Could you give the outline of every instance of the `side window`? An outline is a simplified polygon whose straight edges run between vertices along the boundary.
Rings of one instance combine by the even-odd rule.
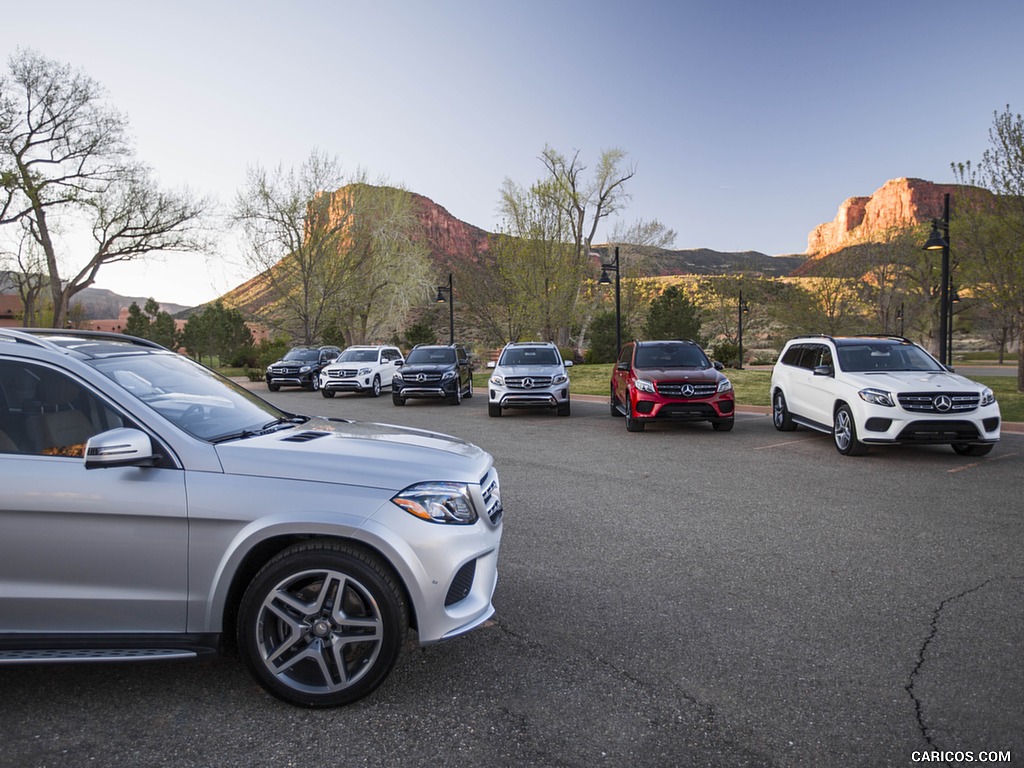
[[[801,344],[797,344],[789,347],[783,356],[782,360],[783,364],[796,367],[800,367],[800,359],[806,346]]]
[[[820,358],[818,365],[834,367],[833,357],[831,349],[827,346],[822,346]]]
[[[86,441],[95,434],[126,425],[126,420],[81,382],[60,371],[39,365],[10,360],[0,360],[0,381],[3,387],[0,402],[0,451],[40,455],[82,457]]]
[[[618,360],[618,363],[631,363],[632,356],[634,348],[632,344],[628,344],[623,347],[620,353]]]

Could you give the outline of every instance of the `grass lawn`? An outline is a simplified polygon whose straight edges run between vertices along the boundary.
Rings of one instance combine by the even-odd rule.
[[[738,405],[770,406],[769,392],[771,377],[771,369],[749,369],[739,370],[728,369],[724,372],[734,384]],[[1016,393],[1016,376],[980,376],[973,378],[991,388],[997,396],[1004,422],[1024,422],[1024,394]],[[608,395],[612,364],[575,365],[569,370],[572,394]],[[474,387],[481,391],[486,388],[489,372],[478,372],[474,376]]]

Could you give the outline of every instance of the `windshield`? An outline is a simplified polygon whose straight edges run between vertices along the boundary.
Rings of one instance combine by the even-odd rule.
[[[356,349],[348,348],[336,360],[336,362],[377,362],[378,352],[376,349]]]
[[[436,348],[427,348],[413,349],[406,359],[406,364],[451,364],[455,362],[455,350],[451,348],[438,347]]]
[[[316,349],[292,349],[284,356],[283,360],[290,361],[315,362],[319,361],[320,352]]]
[[[847,372],[896,371],[923,371],[940,372],[944,370],[939,363],[919,347],[913,344],[881,344],[864,343],[837,347],[837,354],[840,368]]]
[[[90,361],[94,367],[138,399],[187,432],[198,438],[213,441],[266,429],[293,417],[227,379],[178,354],[145,354],[141,355],[121,355]]]
[[[705,369],[710,367],[710,363],[702,350],[695,346],[683,344],[659,344],[639,346],[636,350],[635,357],[635,368],[659,368],[663,369],[682,368],[694,368]]]
[[[499,366],[533,365],[553,366],[560,364],[556,352],[551,348],[509,348],[505,350],[500,359]]]

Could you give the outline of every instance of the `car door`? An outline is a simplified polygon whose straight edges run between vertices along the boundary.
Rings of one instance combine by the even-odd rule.
[[[627,344],[622,349],[612,373],[612,388],[615,400],[625,408],[629,408],[629,381],[631,373],[632,359],[634,344]]]
[[[831,351],[826,345],[817,343],[803,345],[800,357],[792,373],[792,396],[789,400],[789,406],[792,413],[803,416],[822,425],[832,425],[832,412],[834,375],[824,375],[815,371],[822,365],[831,365]]]
[[[164,466],[86,469],[82,456],[87,437],[115,427],[136,425],[104,396],[66,371],[39,364],[0,358],[0,425],[9,439],[0,445],[0,611],[0,633],[182,632],[186,627],[188,538],[184,473],[166,455]]]

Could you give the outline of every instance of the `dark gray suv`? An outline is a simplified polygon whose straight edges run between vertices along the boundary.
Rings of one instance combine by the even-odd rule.
[[[423,646],[461,635],[491,617],[503,516],[498,479],[490,456],[480,448],[437,433],[288,413],[185,357],[146,341],[118,334],[0,329],[0,665],[58,662],[188,658],[234,646],[256,678],[271,694],[298,705],[317,707],[347,704],[373,691],[391,671],[411,627]]]

